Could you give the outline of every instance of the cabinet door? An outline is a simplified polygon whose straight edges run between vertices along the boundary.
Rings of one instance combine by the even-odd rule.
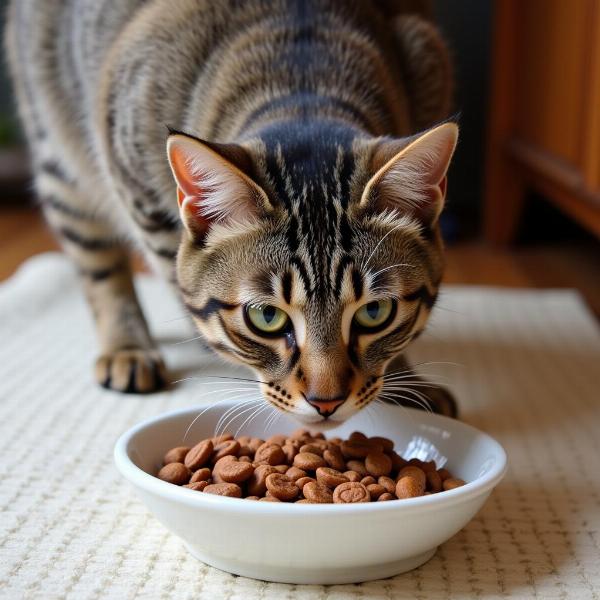
[[[595,0],[528,0],[517,4],[517,66],[515,108],[517,138],[538,150],[543,150],[580,171],[584,163],[582,141],[588,83],[587,67],[590,48],[590,19],[594,10]]]

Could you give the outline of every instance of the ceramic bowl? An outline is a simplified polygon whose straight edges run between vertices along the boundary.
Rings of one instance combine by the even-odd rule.
[[[327,432],[328,436],[347,437],[356,430],[393,439],[399,452],[407,458],[434,459],[468,484],[447,492],[405,500],[342,505],[319,505],[257,502],[206,494],[163,482],[154,476],[166,451],[181,444],[186,430],[200,409],[189,408],[161,415],[138,424],[123,434],[116,443],[114,455],[118,469],[133,486],[145,505],[168,530],[181,539],[193,556],[214,567],[235,574],[269,581],[302,584],[335,584],[359,582],[392,576],[420,566],[433,556],[438,546],[453,536],[473,518],[503,476],[506,468],[506,455],[501,445],[488,435],[462,422],[420,411],[393,406],[380,406],[375,413],[361,412],[342,425]],[[218,419],[236,403],[221,402],[206,412],[195,424],[186,442],[195,441],[213,435]],[[277,421],[276,429],[265,431],[265,425],[255,419],[236,434],[265,438],[276,433],[289,433],[298,427],[297,423],[283,416]]]

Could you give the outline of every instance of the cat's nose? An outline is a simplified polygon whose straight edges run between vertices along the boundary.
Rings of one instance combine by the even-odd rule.
[[[341,405],[346,401],[346,395],[328,399],[309,396],[306,398],[307,402],[316,409],[318,413],[326,418],[332,415],[337,409]]]

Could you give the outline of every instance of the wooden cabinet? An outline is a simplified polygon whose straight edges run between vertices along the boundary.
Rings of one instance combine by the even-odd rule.
[[[484,228],[486,237],[492,242],[506,244],[513,239],[527,190],[533,188],[600,237],[600,0],[497,0],[495,10],[490,106],[487,149]]]

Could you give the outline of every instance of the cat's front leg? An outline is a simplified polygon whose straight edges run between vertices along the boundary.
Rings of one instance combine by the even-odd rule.
[[[452,394],[445,388],[429,383],[420,376],[416,374],[403,355],[399,355],[390,362],[386,370],[385,381],[383,389],[385,395],[381,398],[386,402],[397,404],[408,407],[426,410],[431,409],[434,413],[456,418],[458,414],[458,407]]]
[[[95,377],[99,384],[107,388],[122,392],[135,393],[149,393],[163,387],[165,378],[165,368],[161,357],[150,335],[133,286],[127,249],[114,237],[114,229],[100,216],[90,210],[76,183],[66,180],[56,167],[51,174],[41,172],[37,174],[36,182],[44,213],[65,251],[75,263],[80,274],[88,302],[94,317],[100,354],[95,366]]]

